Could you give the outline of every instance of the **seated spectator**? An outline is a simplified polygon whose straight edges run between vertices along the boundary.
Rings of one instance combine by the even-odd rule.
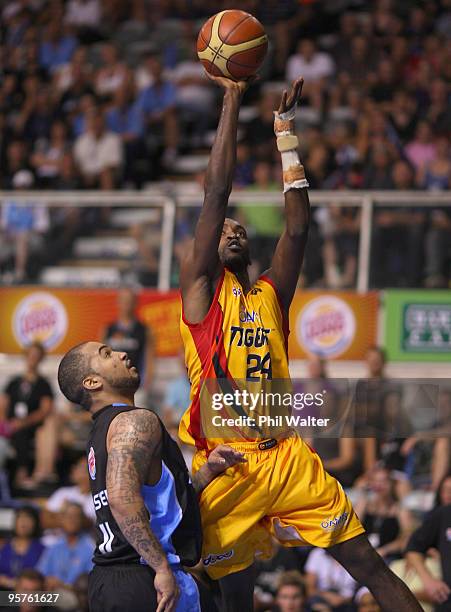
[[[305,80],[306,85],[331,77],[335,72],[335,65],[331,56],[325,52],[318,51],[316,44],[312,39],[302,37],[297,46],[296,53],[288,59],[286,70],[286,80],[292,82],[301,75]]]
[[[70,603],[76,608],[77,602],[76,597],[72,587],[79,576],[92,570],[92,557],[94,549],[94,541],[84,533],[84,526],[85,517],[80,505],[70,501],[61,512],[61,523],[64,534],[56,543],[46,549],[39,562],[38,569],[45,577],[46,588],[53,592],[58,592],[68,608]]]
[[[433,139],[431,125],[426,121],[420,121],[417,125],[415,136],[415,139],[407,144],[405,148],[406,155],[410,163],[418,170],[424,166],[434,161],[437,153],[436,149],[436,145]]]
[[[119,177],[123,161],[123,147],[120,137],[106,128],[103,112],[99,109],[94,109],[89,112],[84,133],[76,139],[74,147],[74,157],[82,177],[85,188],[98,188],[108,190],[113,189]]]
[[[64,27],[59,18],[53,18],[48,25],[45,31],[44,39],[40,46],[39,53],[40,65],[50,72],[52,72],[60,66],[70,61],[77,45],[77,41],[75,37],[65,34]]]
[[[36,143],[35,151],[31,157],[31,163],[35,170],[38,181],[38,186],[44,188],[54,188],[60,175],[64,157],[68,149],[67,129],[64,122],[57,120],[53,122],[50,131],[50,138],[47,140],[41,140]]]
[[[30,99],[24,107],[22,112],[16,123],[16,129],[20,129],[25,139],[30,142],[34,143],[42,139],[47,140],[50,136],[51,127],[55,118],[54,102],[48,87],[42,86],[36,96]]]
[[[316,604],[324,603],[328,605],[332,611],[341,609],[341,607],[350,603],[357,588],[357,584],[344,568],[334,559],[326,549],[314,548],[310,553],[305,566],[305,570],[306,574],[305,578],[307,589],[308,604],[312,607]]]
[[[117,88],[114,94],[113,105],[106,113],[106,124],[109,130],[119,135],[122,141],[124,153],[124,180],[132,181],[139,186],[143,178],[148,179],[148,172],[141,172],[136,163],[143,159],[146,164],[147,153],[144,140],[145,130],[144,114],[138,102],[134,100],[134,85],[132,81],[127,81]]]
[[[187,58],[180,61],[172,72],[171,79],[176,86],[176,106],[182,125],[190,131],[192,147],[200,147],[203,143],[203,139],[212,119],[215,106],[215,95],[202,65],[198,59],[196,51],[196,42],[190,38],[186,44]]]
[[[406,560],[419,576],[427,599],[436,605],[435,609],[441,612],[449,612],[451,608],[451,565],[449,561],[451,553],[451,542],[449,535],[451,528],[451,505],[446,505],[438,508],[428,515],[421,526],[412,534],[407,546]],[[435,577],[427,567],[425,558],[427,551],[432,548],[438,549],[440,556],[441,572],[442,578]]]
[[[38,511],[32,507],[24,507],[16,510],[14,531],[13,535],[0,549],[0,587],[4,589],[14,589],[21,572],[26,569],[31,569],[35,568],[45,548],[40,540],[41,532]]]
[[[100,0],[69,0],[66,6],[64,19],[66,24],[75,29],[78,38],[85,43],[91,43],[101,39],[102,4]]]
[[[356,594],[354,600],[357,605],[357,612],[382,612],[380,607],[374,598],[372,594],[366,587],[362,587]]]
[[[49,219],[47,207],[43,206],[38,206],[32,203],[24,204],[20,197],[5,199],[1,209],[1,226],[5,233],[5,243],[10,244],[10,250],[14,264],[14,271],[9,281],[20,283],[30,279],[36,272],[37,255],[43,246],[42,237],[49,227]],[[25,169],[17,172],[12,179],[12,186],[14,190],[31,189],[34,184],[34,176],[30,171]]]
[[[413,522],[410,512],[399,504],[395,491],[395,481],[390,475],[389,471],[384,468],[375,468],[369,478],[369,485],[366,494],[360,498],[354,508],[367,532],[370,541],[384,559],[388,562],[401,557],[408,538],[411,532]]]
[[[102,45],[101,53],[102,67],[99,69],[95,78],[95,93],[102,98],[107,99],[112,98],[115,92],[126,80],[128,76],[128,71],[127,67],[123,61],[119,59],[119,55],[117,47],[113,44],[109,42]]]
[[[152,78],[152,83],[142,90],[137,99],[137,106],[144,116],[145,123],[148,127],[147,143],[155,163],[159,163],[161,155],[163,155],[163,162],[168,164],[175,159],[178,140],[178,131],[177,118],[175,110],[177,94],[177,90],[173,83],[164,78],[161,61],[156,55],[149,55],[146,64]]]
[[[14,139],[6,147],[6,154],[4,159],[2,159],[3,170],[2,183],[5,189],[13,189],[13,178],[20,170],[29,170],[28,164],[27,147],[26,142],[21,139]]]
[[[274,110],[277,98],[273,91],[268,91],[262,93],[258,103],[258,115],[245,125],[243,141],[249,145],[255,159],[270,161],[274,158],[275,151],[274,130]]]
[[[418,600],[421,605],[424,612],[435,612],[434,602],[424,589],[421,579],[418,573],[407,559],[403,558],[390,563],[390,568],[408,587]],[[431,550],[429,554],[426,555],[425,564],[427,571],[437,580],[441,579],[440,561],[435,551]]]
[[[16,452],[15,464],[16,468],[15,483],[17,487],[35,487],[39,482],[54,478],[55,447],[53,430],[48,425],[53,409],[53,393],[48,380],[39,374],[39,366],[45,356],[44,348],[38,343],[34,343],[25,350],[25,372],[11,379],[4,389],[0,399],[0,421],[6,420],[9,428],[12,432],[11,442]],[[34,463],[34,469],[32,478],[28,479],[28,471],[30,463]],[[34,441],[35,445],[35,458],[32,462],[29,453]]]
[[[67,504],[74,503],[79,505],[83,510],[85,517],[93,523],[95,522],[95,512],[90,487],[86,456],[83,454],[73,465],[70,472],[70,481],[73,486],[63,486],[54,491],[47,501],[45,507],[42,512],[42,524],[45,529],[54,529],[60,527],[61,512],[63,511]]]
[[[306,601],[306,588],[303,577],[299,572],[294,570],[285,572],[281,575],[279,581],[275,598],[275,607],[271,608],[275,612],[304,612],[306,609],[305,605]]]
[[[424,164],[418,174],[418,183],[420,187],[432,191],[443,191],[451,188],[451,171],[450,144],[449,140],[445,136],[441,136],[436,139],[436,154],[434,159]]]

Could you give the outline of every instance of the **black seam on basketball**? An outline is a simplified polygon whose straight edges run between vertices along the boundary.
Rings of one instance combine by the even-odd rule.
[[[243,23],[251,17],[252,16],[248,14],[239,22],[232,28],[227,35],[225,40],[222,40],[219,32],[222,19],[225,15],[222,15],[218,25],[218,36],[221,41],[221,44],[217,52],[213,61],[214,62],[216,58],[219,54],[224,44],[227,44],[227,40],[234,31]],[[221,56],[224,60],[223,56]]]

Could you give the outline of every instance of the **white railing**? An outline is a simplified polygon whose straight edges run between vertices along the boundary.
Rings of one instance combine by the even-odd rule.
[[[9,200],[14,200],[16,204],[27,204],[31,203],[52,208],[71,207],[127,207],[162,208],[162,216],[158,288],[163,291],[170,287],[175,217],[177,207],[201,207],[203,192],[189,189],[187,194],[185,186],[175,183],[145,191],[124,191],[104,192],[100,191],[66,192],[42,191],[38,192],[0,191],[0,205]],[[368,290],[373,212],[374,207],[451,207],[451,192],[400,191],[310,191],[310,200],[313,206],[326,206],[330,204],[336,204],[361,208],[359,251],[357,279],[357,292],[364,292]],[[240,205],[263,206],[283,205],[282,193],[239,190],[231,193],[230,202],[239,202]]]

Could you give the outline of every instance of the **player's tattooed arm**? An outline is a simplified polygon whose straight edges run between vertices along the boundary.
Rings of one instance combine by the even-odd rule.
[[[148,410],[140,409],[119,414],[112,422],[109,428],[107,439],[108,458],[106,476],[108,500],[113,515],[124,536],[137,552],[156,572],[155,583],[159,604],[164,603],[162,610],[174,610],[178,594],[178,587],[165,553],[159,541],[150,528],[149,517],[141,492],[142,485],[146,483],[151,464],[161,443],[161,428],[158,418]]]
[[[293,188],[285,193],[285,227],[282,235],[278,242],[272,261],[270,269],[267,273],[272,279],[279,292],[284,307],[288,312],[297,284],[302,266],[310,222],[310,206],[307,188]],[[277,113],[285,113],[299,102],[302,90],[303,79],[298,79],[293,84],[290,93],[284,92]]]
[[[207,461],[196,473],[192,478],[193,486],[196,492],[200,494],[205,487],[215,478],[222,473],[228,468],[238,463],[242,463],[247,462],[243,454],[226,445],[218,445],[210,454]]]

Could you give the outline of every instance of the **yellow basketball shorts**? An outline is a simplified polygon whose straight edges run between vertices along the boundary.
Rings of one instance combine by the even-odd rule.
[[[266,559],[272,557],[272,536],[284,546],[296,546],[309,545],[325,548],[352,538],[365,532],[339,482],[324,470],[320,457],[299,437],[293,436],[279,441],[271,440],[254,443],[231,443],[233,447],[243,453],[247,462],[233,466],[217,477],[203,490],[200,500],[204,541],[202,555],[203,565],[211,578],[218,579],[252,565],[255,558]],[[207,459],[205,451],[198,451],[193,458],[193,471],[196,472]]]

